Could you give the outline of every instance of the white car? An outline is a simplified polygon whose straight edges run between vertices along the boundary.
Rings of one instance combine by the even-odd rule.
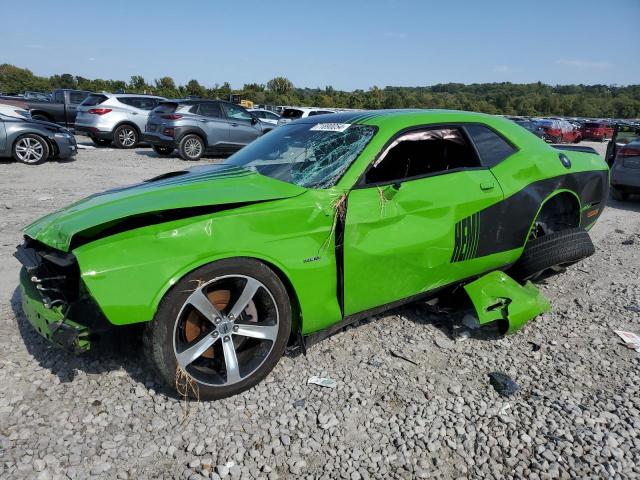
[[[283,110],[280,118],[278,121],[278,125],[282,125],[299,119],[317,115],[336,113],[335,110],[328,109],[324,109],[312,107],[288,107]]]
[[[274,125],[278,125],[278,121],[281,117],[277,113],[264,109],[251,109],[247,111],[249,111],[252,115],[256,117],[262,122]]]
[[[144,133],[149,114],[160,102],[166,100],[162,97],[139,94],[112,94],[104,92],[91,94],[78,106],[75,124],[76,133],[89,136],[97,146],[107,146],[112,142],[119,148],[136,148]]]

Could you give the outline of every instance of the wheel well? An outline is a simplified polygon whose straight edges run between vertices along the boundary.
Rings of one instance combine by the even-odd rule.
[[[137,125],[136,125],[133,123],[126,121],[125,121],[118,123],[113,129],[114,134],[117,129],[122,126],[129,126],[134,128],[137,132],[140,137],[141,133],[141,132]]]
[[[579,227],[580,223],[580,204],[577,198],[573,193],[567,192],[561,192],[546,200],[541,209],[533,225],[532,234],[537,237],[543,234]]]
[[[175,140],[178,145],[182,140],[182,139],[188,135],[194,135],[199,137],[202,141],[206,149],[208,146],[206,136],[204,133],[198,130],[189,130],[181,133],[179,137]]]
[[[34,111],[30,111],[31,116],[38,116],[38,115],[46,118],[50,121],[54,121],[53,120],[52,116],[43,111],[36,110]]]
[[[49,154],[47,158],[50,159],[56,156],[59,152],[56,144],[44,135],[40,133],[36,132],[27,132],[16,137],[11,147],[12,151],[18,141],[22,138],[27,135],[34,135],[39,137],[43,139],[47,145],[49,149]]]

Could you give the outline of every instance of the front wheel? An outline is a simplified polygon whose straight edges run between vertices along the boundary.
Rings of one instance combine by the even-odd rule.
[[[174,385],[179,393],[203,400],[219,399],[237,394],[252,387],[265,378],[275,366],[283,353],[290,334],[292,313],[289,296],[281,281],[271,269],[256,260],[240,258],[217,261],[202,267],[187,275],[170,290],[162,301],[152,322],[146,325],[144,338],[147,353],[162,377],[170,385]]]
[[[139,139],[137,130],[130,125],[122,125],[116,129],[114,133],[114,141],[115,145],[119,148],[127,149],[131,148],[135,148],[138,144]]]
[[[49,147],[46,140],[40,136],[35,134],[28,134],[20,137],[14,144],[12,150],[12,154],[14,159],[19,162],[31,165],[36,165],[45,162],[49,156]]]
[[[516,279],[523,281],[536,278],[550,268],[568,266],[594,254],[595,248],[588,234],[584,229],[578,227],[546,234],[528,241],[520,258],[512,267],[509,274]]]
[[[170,155],[173,151],[174,149],[173,147],[163,146],[158,146],[154,145],[152,148],[157,154],[162,156],[166,156]]]

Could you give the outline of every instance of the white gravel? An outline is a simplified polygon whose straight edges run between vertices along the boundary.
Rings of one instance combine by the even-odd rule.
[[[415,304],[353,327],[311,348],[306,357],[284,357],[264,383],[241,395],[218,402],[184,404],[159,386],[139,350],[108,343],[83,356],[73,357],[51,347],[32,330],[20,312],[17,284],[19,264],[11,255],[21,238],[20,228],[41,215],[99,190],[134,182],[186,165],[178,158],[157,158],[149,148],[132,151],[82,150],[75,161],[30,167],[8,162],[0,163],[0,406],[0,477],[5,478],[189,478],[458,478],[631,478],[640,476],[640,353],[625,348],[612,330],[627,329],[640,333],[640,313],[624,307],[640,307],[640,202],[611,202],[591,234],[598,253],[564,273],[547,279],[541,287],[552,302],[553,311],[536,319],[515,335],[504,338],[477,334],[466,340],[446,341],[447,317],[424,304]],[[520,385],[520,392],[503,399],[489,386],[488,372],[505,371]],[[339,382],[335,390],[306,384],[311,375],[328,376]],[[391,355],[390,350],[414,361],[417,365]]]

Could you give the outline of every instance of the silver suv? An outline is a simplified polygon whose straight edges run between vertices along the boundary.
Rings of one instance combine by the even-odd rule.
[[[143,141],[151,144],[156,152],[161,155],[170,155],[176,148],[183,160],[197,160],[206,153],[221,155],[227,155],[235,152],[265,133],[265,131],[274,127],[264,124],[240,105],[218,100],[189,99],[162,102],[149,116]]]
[[[137,146],[145,129],[149,113],[165,98],[138,94],[121,94],[95,93],[90,95],[78,106],[75,124],[76,133],[88,135],[97,146],[105,146],[113,142],[118,148],[133,148]]]

